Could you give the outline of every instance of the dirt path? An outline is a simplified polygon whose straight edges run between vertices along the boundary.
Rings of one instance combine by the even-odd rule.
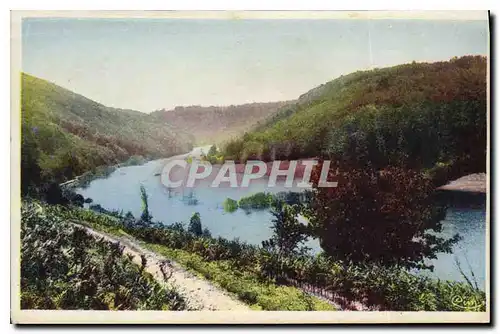
[[[145,256],[147,260],[147,264],[145,270],[151,274],[160,284],[174,287],[185,299],[190,307],[199,310],[223,310],[246,311],[252,310],[247,305],[239,301],[227,292],[215,286],[207,280],[200,278],[196,276],[174,261],[146,249],[140,245],[139,241],[131,237],[121,236],[123,237],[113,236],[106,233],[94,230],[87,226],[74,223],[74,225],[85,229],[87,233],[114,243],[119,242],[124,248],[123,253],[132,256],[135,263],[141,265],[142,260],[141,255]],[[339,310],[348,311],[372,311],[378,309],[369,307],[358,301],[349,301],[341,297],[334,294],[325,292],[321,293],[314,286],[294,284],[293,285],[307,293],[333,305]],[[166,283],[163,272],[170,277]]]
[[[185,298],[189,306],[197,310],[220,310],[249,311],[250,309],[247,305],[230,296],[228,292],[223,291],[209,282],[194,275],[173,261],[141,247],[137,241],[131,238],[123,237],[111,236],[105,233],[96,231],[86,226],[75,224],[75,225],[83,228],[90,234],[98,238],[103,238],[108,241],[116,243],[119,242],[124,248],[124,253],[133,257],[133,261],[141,266],[141,255],[145,256],[147,260],[147,264],[145,270],[151,274],[161,284],[165,284],[176,288],[179,293]],[[166,283],[161,269],[170,277]]]

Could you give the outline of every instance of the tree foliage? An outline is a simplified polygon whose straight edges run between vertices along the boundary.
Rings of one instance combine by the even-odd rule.
[[[409,268],[425,268],[424,258],[435,258],[438,252],[451,252],[451,247],[458,239],[458,235],[448,240],[435,236],[441,230],[445,212],[445,208],[436,203],[434,196],[434,187],[431,181],[419,172],[395,167],[387,167],[381,170],[366,167],[344,166],[339,164],[332,166],[329,176],[330,180],[337,179],[338,187],[318,187],[320,164],[313,174],[313,183],[316,187],[308,215],[314,231],[326,253],[341,262],[361,264],[366,262],[390,266],[397,266]]]
[[[217,154],[217,149],[216,145],[212,145],[207,154],[209,156],[213,156]]]
[[[380,167],[390,165],[418,169],[432,169],[442,163],[448,167],[440,170],[438,181],[442,183],[469,173],[486,171],[486,133],[487,125],[486,58],[478,56],[466,56],[445,62],[405,64],[388,68],[356,72],[336,79],[318,87],[301,96],[295,104],[285,106],[259,128],[227,143],[224,149],[224,156],[243,161],[252,158],[268,160],[285,160],[320,156],[326,159],[356,161]]]
[[[48,210],[36,203],[23,203],[21,215],[21,309],[107,310],[183,310],[187,308],[186,302],[176,290],[163,287],[148,273],[144,271],[145,263],[139,268],[129,257],[124,255],[122,246],[103,240],[96,239],[82,228],[73,226],[66,222],[52,209]]]
[[[200,215],[198,212],[195,212],[190,219],[188,230],[191,233],[196,236],[201,236],[204,234],[204,230],[203,232],[202,227]]]
[[[271,228],[273,232],[271,239],[262,242],[263,247],[276,252],[278,256],[289,256],[301,253],[304,249],[299,247],[303,242],[307,240],[309,234],[306,226],[298,221],[297,216],[300,212],[299,205],[289,205],[277,200],[273,205],[271,212],[273,216],[272,220],[273,224]]]
[[[21,78],[21,182],[23,194],[36,195],[40,183],[62,182],[104,165],[114,165],[132,156],[157,157],[164,157],[188,151],[192,147],[187,137],[172,130],[168,124],[161,122],[149,115],[130,110],[110,108],[41,79],[22,73]]]
[[[150,223],[152,220],[152,216],[149,211],[148,201],[148,197],[147,192],[144,186],[142,185],[141,184],[140,189],[142,206],[141,221],[145,223]]]

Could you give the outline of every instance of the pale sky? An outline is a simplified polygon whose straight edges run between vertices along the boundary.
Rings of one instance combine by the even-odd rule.
[[[149,112],[163,108],[169,109],[181,105],[225,105],[294,99],[316,86],[353,71],[417,61],[447,60],[453,56],[474,55],[488,55],[488,23],[484,20],[400,20],[326,19],[318,20],[284,19],[279,20],[157,19],[146,18],[138,19],[75,19],[28,18],[23,20],[22,43],[23,71],[50,81],[108,106]]]

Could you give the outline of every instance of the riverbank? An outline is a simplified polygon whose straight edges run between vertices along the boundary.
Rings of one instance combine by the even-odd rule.
[[[170,157],[166,157],[161,159],[149,157],[144,157],[140,155],[135,155],[130,157],[125,161],[114,165],[106,166],[100,166],[96,167],[94,171],[88,171],[83,174],[72,179],[59,184],[60,187],[72,188],[72,189],[81,187],[82,188],[86,187],[94,180],[102,178],[106,178],[118,169],[123,167],[138,166],[143,165],[149,162],[157,160],[166,160],[185,156],[189,154],[189,152],[182,155],[175,155]]]
[[[450,182],[447,184],[438,188],[438,190],[443,190],[465,192],[474,193],[478,193],[487,194],[487,177],[486,173],[478,173],[476,174],[471,174]]]
[[[130,211],[134,216],[139,217],[141,213],[139,186],[144,185],[150,197],[149,210],[156,219],[168,225],[179,222],[187,226],[190,216],[195,212],[199,212],[204,225],[217,237],[221,237],[231,240],[236,238],[254,245],[260,245],[263,240],[268,240],[271,236],[272,216],[268,209],[260,210],[241,210],[227,209],[223,203],[229,198],[237,202],[241,199],[262,192],[275,194],[284,191],[304,191],[295,187],[285,189],[280,181],[276,187],[269,188],[267,177],[251,181],[249,187],[231,188],[228,182],[222,182],[218,188],[210,187],[211,182],[196,182],[194,188],[184,188],[168,189],[160,183],[160,176],[154,176],[156,171],[161,170],[166,160],[188,157],[188,153],[182,155],[150,162],[142,166],[124,168],[110,177],[94,181],[88,188],[76,190],[85,198],[92,198],[94,203],[99,204],[106,209],[126,212]],[[440,253],[436,259],[432,261],[436,268],[433,277],[446,280],[463,281],[461,274],[454,265],[454,256],[458,256],[461,263],[466,264],[469,259],[480,257],[471,264],[481,287],[485,285],[485,259],[483,255],[485,250],[486,202],[486,195],[464,192],[454,192],[447,190],[441,190],[435,195],[450,204],[447,216],[443,223],[443,228],[448,238],[459,232],[463,238],[456,246],[452,255]],[[318,240],[312,240],[306,244],[315,253],[322,252]],[[238,174],[238,184],[241,184],[242,174]]]
[[[127,234],[144,243],[145,247],[164,256],[173,258],[179,263],[199,273],[217,285],[237,295],[240,300],[263,310],[311,310],[324,309],[328,305],[304,296],[310,292],[317,294],[333,303],[343,300],[348,301],[345,307],[355,307],[361,305],[370,309],[412,311],[424,310],[431,311],[476,311],[483,310],[485,306],[485,293],[465,283],[439,280],[414,275],[400,268],[388,268],[377,266],[360,267],[350,266],[346,268],[324,257],[295,257],[287,255],[278,256],[271,251],[235,240],[231,241],[221,238],[194,235],[180,226],[161,227],[160,223],[151,226],[128,224],[123,217],[118,219],[76,208],[63,212],[63,218],[89,222],[93,228],[114,234]],[[462,301],[455,301],[456,292],[461,294]]]
[[[473,193],[487,193],[487,175],[484,173],[477,173],[464,176],[436,189],[439,191],[459,191]],[[155,175],[159,176],[164,173],[163,168],[167,162],[174,159],[185,160],[189,160],[193,159],[198,160],[201,164],[208,163],[202,160],[202,156],[208,152],[211,146],[209,145],[202,147],[197,147],[185,154],[163,159],[159,167],[155,171]],[[253,166],[249,171],[246,164],[235,161],[235,169],[237,176],[237,183],[240,184],[245,174],[257,173],[260,167]],[[302,180],[307,166],[302,163],[305,161],[318,161],[317,156],[312,158],[296,160],[296,165],[293,176],[297,181]],[[179,166],[175,166],[170,172],[171,179],[174,181],[183,179],[186,180],[188,169],[184,170]],[[223,165],[221,164],[211,164],[211,170],[209,175],[205,177],[205,180],[213,181],[215,179]],[[266,170],[263,177],[270,177],[273,165],[276,161],[262,161],[266,166]],[[287,160],[279,161],[279,170],[288,170],[291,165],[291,161]],[[197,173],[203,173],[205,168],[199,165]],[[278,181],[284,181],[286,177],[282,176],[278,176]]]
[[[332,301],[321,300],[296,287],[279,285],[272,281],[261,280],[256,272],[238,266],[229,259],[210,259],[195,252],[191,252],[178,247],[170,247],[169,244],[143,235],[144,230],[140,227],[128,227],[123,224],[124,217],[119,218],[78,208],[69,208],[57,212],[64,220],[85,225],[94,235],[117,241],[126,247],[132,256],[143,255],[152,261],[150,272],[155,273],[161,269],[156,262],[170,261],[168,268],[177,291],[196,306],[212,310],[221,310],[225,309],[238,310],[299,311],[333,311],[337,309]],[[168,240],[172,243],[179,239],[172,235]],[[46,210],[58,210],[57,208],[46,206]],[[161,234],[162,228],[158,236],[162,238]],[[235,301],[233,296],[240,300]],[[218,298],[222,303],[217,302]]]

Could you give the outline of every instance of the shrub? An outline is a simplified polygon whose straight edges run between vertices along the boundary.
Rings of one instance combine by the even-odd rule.
[[[351,301],[356,300],[383,310],[393,310],[416,311],[420,310],[459,311],[485,310],[486,297],[484,292],[468,284],[457,282],[442,282],[429,278],[410,274],[404,267],[384,266],[363,263],[358,265],[339,263],[324,253],[314,256],[300,253],[279,254],[273,249],[258,247],[234,240],[201,236],[197,237],[183,228],[181,224],[166,226],[142,226],[121,224],[120,219],[83,209],[58,209],[57,214],[67,220],[86,221],[95,228],[120,235],[123,231],[148,243],[148,247],[174,259],[227,289],[237,294],[242,300],[253,301],[256,290],[261,299],[257,299],[257,307],[265,309],[272,309],[280,305],[286,309],[301,307],[310,301],[306,299],[299,301],[281,299],[280,295],[286,290],[276,290],[276,284],[305,287],[330,299],[333,294]],[[314,299],[312,309],[321,309],[326,306]],[[47,206],[46,210],[57,210],[53,207]]]
[[[151,222],[152,218],[152,216],[149,212],[148,201],[148,196],[145,188],[142,184],[140,187],[142,206],[141,221],[147,223]]]
[[[246,197],[242,197],[238,202],[238,204],[239,208],[246,209],[265,209],[269,207],[272,203],[274,198],[272,194],[263,192],[260,192]]]
[[[59,216],[35,203],[23,203],[21,215],[21,309],[76,309],[99,310],[181,310],[186,309],[186,304],[182,297],[173,289],[164,288],[148,273],[144,271],[145,264],[141,267],[134,264],[130,258],[123,255],[123,247],[103,240],[97,240],[82,228],[73,226],[61,220]]]
[[[223,203],[224,210],[227,212],[233,212],[237,210],[238,208],[238,203],[237,201],[230,198],[226,198],[226,199]]]
[[[201,221],[200,216],[198,212],[197,212],[193,214],[190,220],[188,231],[196,236],[201,236],[203,233]]]

